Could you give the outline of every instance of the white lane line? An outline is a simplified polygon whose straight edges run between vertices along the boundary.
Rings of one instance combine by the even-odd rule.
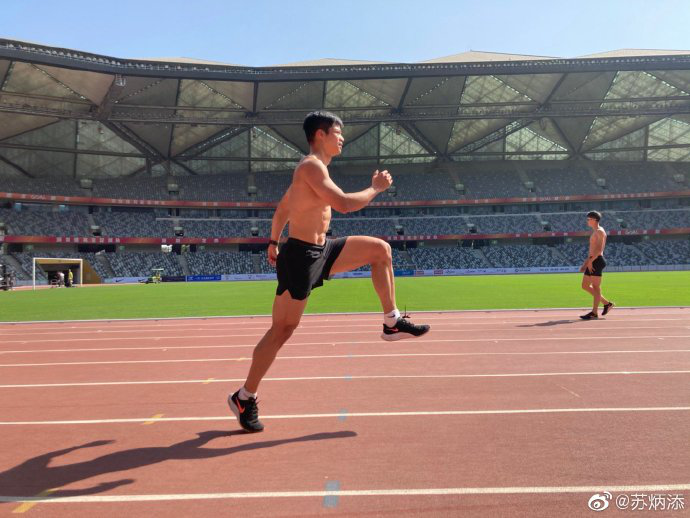
[[[373,354],[325,355],[281,356],[276,358],[282,360],[301,359],[327,359],[360,358],[397,357],[436,357],[479,356],[526,356],[559,355],[616,354],[636,354],[673,353],[689,353],[690,349],[674,349],[670,350],[615,350],[593,351],[555,351],[533,352],[473,352],[451,353],[395,353]],[[0,364],[0,367],[23,367],[46,366],[87,365],[118,364],[180,363],[239,361],[250,361],[251,357],[238,357],[234,358],[209,358],[187,359],[147,360],[125,360],[78,362],[62,362],[19,364]]]
[[[690,484],[640,485],[611,485],[603,483],[592,486],[473,487],[445,488],[421,488],[340,490],[307,491],[252,492],[157,494],[79,496],[63,497],[50,495],[33,497],[19,496],[0,496],[0,502],[31,502],[51,504],[58,503],[101,503],[206,500],[260,499],[275,498],[319,498],[336,495],[340,497],[395,496],[427,496],[490,495],[514,495],[599,493],[605,491],[612,493],[629,493],[682,492],[690,490]]]
[[[348,412],[348,417],[406,417],[433,416],[463,416],[486,415],[514,415],[537,414],[584,413],[617,413],[666,412],[683,412],[690,411],[690,406],[682,406],[678,407],[621,407],[599,408],[551,408],[529,409],[479,410],[418,411],[394,412]],[[138,423],[150,421],[151,417],[141,418],[123,418],[92,420],[65,420],[43,421],[8,421],[0,422],[0,426],[33,425],[99,424],[130,423]],[[323,413],[316,414],[262,415],[260,419],[279,419],[283,420],[302,419],[336,418],[342,415],[341,413]],[[155,422],[224,421],[231,420],[233,416],[229,414],[224,416],[172,417],[161,417]]]
[[[690,374],[690,370],[663,370],[659,371],[601,371],[567,372],[523,373],[456,374],[400,375],[359,375],[337,376],[291,377],[285,377],[263,378],[262,382],[285,381],[321,381],[332,380],[341,381],[347,378],[351,380],[358,379],[362,380],[377,379],[459,379],[492,378],[546,377],[572,376],[645,375]],[[48,388],[71,387],[100,386],[144,385],[173,384],[200,384],[240,382],[246,378],[227,378],[223,379],[207,378],[208,379],[184,380],[129,381],[97,382],[56,383],[0,385],[0,388],[16,389],[29,388]]]
[[[29,332],[31,336],[50,335],[58,333],[72,335],[91,334],[95,331],[101,333],[128,333],[179,332],[178,328],[187,332],[196,331],[228,331],[231,326],[225,325],[212,325],[200,327],[191,327],[187,325],[179,326],[158,326],[154,328],[143,326],[133,326],[127,327],[119,326],[115,328],[91,327],[81,327],[77,329],[69,328],[57,328],[50,330],[41,327],[40,332],[30,330],[22,331],[3,331],[3,336],[7,337],[26,336]],[[622,325],[605,327],[597,325],[589,328],[598,330],[625,329],[657,329],[673,327],[685,328],[690,319],[683,319],[645,319],[644,322],[659,321],[666,321],[682,322],[685,324],[638,327],[631,327],[627,325],[628,321],[617,321]],[[497,326],[497,324],[522,324],[530,322],[524,320],[491,322],[484,322],[450,321],[446,319],[424,319],[424,322],[439,321],[445,325],[466,327],[473,326]],[[580,330],[588,324],[570,318],[569,322],[563,322],[562,326],[569,323],[574,327],[557,327],[556,324],[539,326],[534,327],[544,327],[562,330]],[[334,329],[341,328],[344,322],[327,325],[300,324],[297,331],[315,329]],[[348,328],[357,328],[378,329],[381,325],[379,321],[370,323],[361,324],[346,323]],[[265,331],[270,322],[256,327],[240,326],[243,331],[253,330],[260,331]],[[607,319],[606,323],[611,324],[615,322]],[[528,330],[532,329],[518,327],[519,330]],[[8,342],[1,338],[0,342]],[[517,329],[510,326],[510,330]],[[638,319],[637,323],[641,323]]]
[[[531,356],[554,355],[627,354],[689,353],[690,349],[674,349],[672,350],[616,350],[594,351],[556,351],[534,352],[477,352],[449,353],[396,353],[372,354],[324,355],[285,356],[279,356],[275,359],[284,360],[363,358],[412,357],[446,357],[479,356]],[[132,364],[192,363],[203,362],[233,362],[250,361],[252,357],[239,357],[235,358],[207,358],[185,359],[149,360],[125,360],[78,362],[62,362],[15,364],[0,364],[0,368],[50,366],[97,365]]]
[[[0,330],[6,336],[17,336],[29,333],[42,334],[53,334],[57,333],[80,334],[85,331],[122,333],[138,331],[151,332],[158,331],[162,332],[204,330],[263,329],[272,322],[267,320],[263,322],[233,322],[229,324],[210,324],[204,327],[198,324],[192,324],[157,326],[143,324],[127,326],[122,325],[90,327],[73,326],[52,328],[36,327],[30,324],[20,327],[15,326],[3,328],[0,322]],[[537,320],[543,321],[547,319],[552,321],[564,320],[563,324],[570,324],[577,327],[592,326],[599,326],[605,324],[624,324],[632,322],[639,324],[657,322],[688,322],[690,317],[676,318],[639,318],[635,317],[617,318],[606,317],[598,322],[588,323],[577,320],[571,315],[550,315],[546,317],[513,319],[482,317],[482,322],[475,319],[439,318],[430,317],[420,314],[417,319],[422,319],[426,323],[440,323],[458,326],[488,326],[530,324]],[[338,320],[330,320],[301,321],[299,329],[321,329],[341,327],[345,324],[354,327],[375,327],[380,326],[380,319],[358,320],[359,324],[353,324],[346,319]]]
[[[70,320],[7,321],[0,324],[10,326],[48,324],[89,323],[101,322],[114,323],[141,322],[160,322],[164,324],[178,322],[200,320],[232,320],[270,319],[270,314],[238,315],[237,316],[219,315],[184,317],[117,318]],[[555,316],[561,311],[563,316],[572,316],[572,312],[582,310],[584,306],[576,307],[544,308],[521,308],[487,309],[453,310],[429,310],[415,311],[414,314],[435,315],[447,315],[466,316],[470,319],[479,315],[483,318],[505,318],[506,313],[517,313],[522,318],[540,318],[544,314]],[[620,319],[624,316],[631,315],[638,316],[660,313],[664,315],[686,315],[690,306],[676,305],[674,306],[617,306],[614,319]],[[304,316],[322,321],[340,321],[353,315],[368,317],[380,315],[380,311],[370,312],[309,313]],[[528,313],[537,313],[532,316]]]
[[[256,347],[255,342],[245,344],[219,345],[174,345],[139,347],[103,347],[60,349],[20,349],[4,351],[0,350],[0,355],[7,354],[24,354],[62,352],[89,352],[112,351],[164,350],[211,349],[230,349]],[[517,338],[513,337],[507,338],[475,338],[471,339],[465,338],[443,339],[424,339],[424,343],[445,343],[452,342],[477,343],[486,342],[497,343],[501,341],[529,341],[579,340],[600,339],[612,340],[623,339],[633,340],[644,339],[682,338],[690,338],[690,335],[653,336],[620,336],[598,337],[587,336],[569,337],[537,337]],[[323,346],[377,344],[381,345],[382,341],[360,341],[356,340],[343,342],[290,342],[289,346]]]
[[[7,354],[22,354],[45,353],[74,352],[90,352],[113,351],[134,351],[157,350],[169,350],[178,349],[182,350],[193,349],[230,349],[255,347],[255,344],[248,344],[244,345],[211,345],[189,346],[168,346],[146,347],[121,347],[99,348],[86,348],[64,349],[13,350],[5,351],[0,351],[0,355]]]
[[[508,341],[530,341],[577,340],[591,339],[596,340],[629,339],[644,339],[659,338],[659,335],[632,336],[614,336],[600,335],[598,336],[554,337],[550,336],[546,337],[502,338],[447,339],[429,340],[425,338],[424,342],[463,342]],[[14,343],[26,344],[31,343],[60,342],[77,342],[81,341],[92,342],[102,339],[84,338],[76,339],[56,339],[34,340],[15,340],[2,342],[5,344]],[[133,340],[148,340],[183,339],[188,337],[181,336],[171,337],[161,336],[157,337],[126,337],[104,338],[108,341]],[[264,334],[239,335],[235,334],[224,334],[222,335],[195,335],[193,339],[216,338],[260,337]],[[344,342],[310,342],[299,343],[294,345],[352,344],[373,343],[381,344],[381,341],[365,341],[355,340]],[[661,338],[690,338],[690,335],[666,335]],[[315,335],[324,336],[324,332],[316,333],[300,333],[294,336]],[[342,331],[328,334],[342,334],[353,335],[352,331]],[[444,330],[446,332],[463,333],[458,330]],[[512,330],[504,330],[508,332]]]

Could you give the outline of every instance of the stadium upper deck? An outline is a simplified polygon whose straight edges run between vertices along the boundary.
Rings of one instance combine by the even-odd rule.
[[[103,178],[251,174],[290,169],[307,149],[300,125],[305,112],[322,107],[336,112],[345,120],[347,141],[340,165],[387,166],[412,163],[430,172],[449,163],[485,160],[559,160],[578,159],[643,162],[690,161],[690,51],[621,51],[569,59],[471,52],[419,63],[399,64],[330,60],[257,68],[190,60],[122,59],[16,41],[0,40],[0,177],[90,180]]]

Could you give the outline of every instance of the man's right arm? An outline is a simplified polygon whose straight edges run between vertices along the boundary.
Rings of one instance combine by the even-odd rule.
[[[288,189],[278,204],[272,220],[271,236],[270,239],[275,241],[279,241],[284,228],[288,220],[289,211],[288,206],[290,194],[290,187]]]
[[[356,193],[344,193],[329,177],[325,166],[310,161],[302,164],[300,174],[302,174],[307,184],[314,190],[318,197],[324,201],[334,209],[342,213],[357,211],[367,206],[379,193],[384,191],[391,185],[392,181],[389,174],[385,171],[381,173],[376,172],[372,184],[377,186],[376,190],[373,186]]]
[[[289,208],[288,208],[291,186],[286,192],[280,201],[277,207],[272,220],[270,241],[280,242],[279,241],[289,216]],[[269,243],[268,249],[267,251],[269,264],[275,267],[278,253],[277,245]]]

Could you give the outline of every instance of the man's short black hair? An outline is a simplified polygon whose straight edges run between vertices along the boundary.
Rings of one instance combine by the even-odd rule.
[[[596,211],[591,211],[587,213],[587,218],[592,218],[596,220],[598,222],[600,221],[602,217],[600,213]]]
[[[342,128],[343,124],[342,120],[336,115],[332,113],[324,111],[315,111],[308,114],[304,121],[303,126],[307,140],[310,144],[312,142],[317,131],[320,129],[328,133],[331,127],[336,125]]]

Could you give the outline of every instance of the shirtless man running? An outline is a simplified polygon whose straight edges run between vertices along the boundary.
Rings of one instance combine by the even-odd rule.
[[[603,309],[602,316],[607,314],[614,306],[614,303],[609,301],[602,295],[601,290],[602,273],[606,265],[603,255],[607,236],[605,231],[599,224],[602,215],[596,211],[592,211],[587,214],[587,224],[593,231],[590,238],[589,254],[579,271],[584,273],[582,284],[582,289],[593,295],[593,307],[592,311],[580,317],[585,320],[598,319],[598,307],[601,302],[603,305]]]
[[[392,178],[387,171],[373,173],[371,186],[360,192],[346,194],[332,181],[327,168],[333,158],[341,153],[344,140],[342,133],[343,122],[336,116],[327,112],[313,112],[306,117],[303,126],[311,151],[299,164],[294,171],[292,183],[277,206],[273,219],[268,250],[268,261],[277,268],[278,284],[272,312],[272,325],[254,349],[252,363],[244,386],[228,398],[228,405],[246,432],[261,432],[264,427],[259,419],[256,396],[259,384],[273,362],[279,350],[298,326],[311,290],[322,285],[333,274],[353,270],[364,265],[371,265],[371,278],[381,303],[384,315],[382,339],[389,341],[422,336],[429,331],[429,326],[413,324],[401,315],[396,305],[391,246],[386,242],[375,237],[353,236],[331,239],[325,238],[331,219],[331,208],[342,213],[357,211],[365,207],[379,194],[391,186]],[[278,242],[285,226],[289,222],[289,239],[278,249]]]

